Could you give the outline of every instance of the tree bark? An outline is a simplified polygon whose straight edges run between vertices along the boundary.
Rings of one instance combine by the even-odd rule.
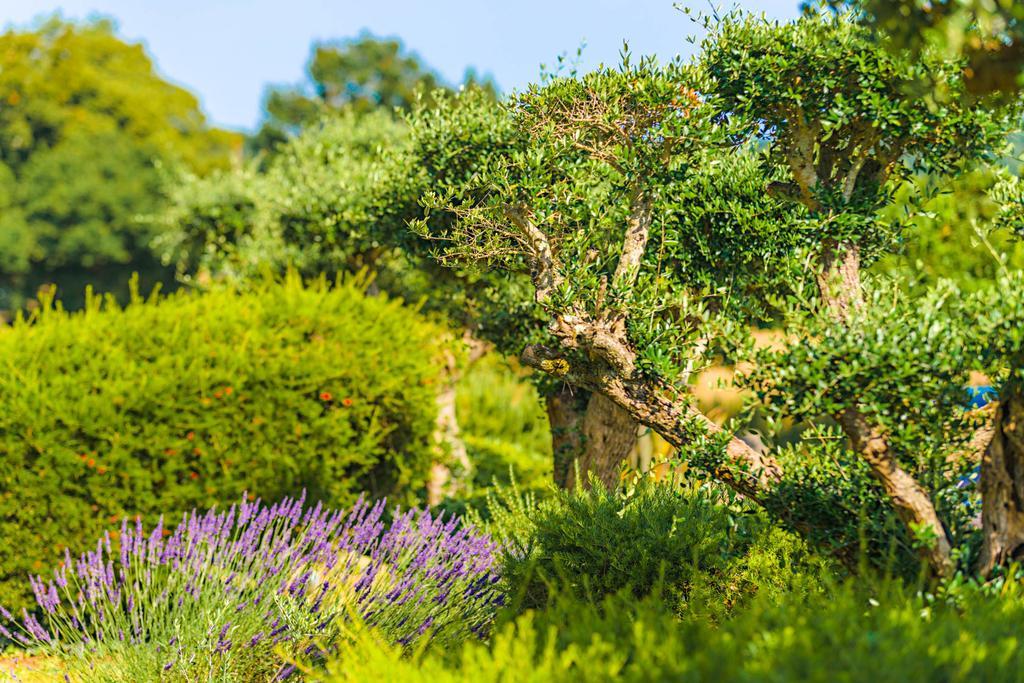
[[[436,398],[437,413],[433,437],[435,442],[436,458],[432,466],[427,487],[427,496],[429,505],[435,505],[441,502],[445,496],[455,493],[456,483],[452,476],[448,463],[455,463],[462,469],[463,479],[467,477],[473,468],[465,445],[461,438],[456,409],[457,385],[460,375],[455,356],[450,350],[444,350],[445,367],[442,382]]]
[[[841,321],[847,320],[852,310],[864,304],[860,284],[860,266],[859,248],[853,244],[837,244],[830,242],[824,246],[820,264],[822,268],[815,278],[823,301],[834,319]]]
[[[570,490],[580,486],[589,489],[591,473],[610,490],[616,488],[620,482],[620,467],[637,441],[638,425],[629,412],[601,394],[591,394],[583,421],[583,448],[577,465],[569,468],[566,484]]]
[[[935,576],[949,576],[955,571],[951,543],[929,494],[912,475],[901,467],[891,450],[884,432],[864,414],[857,404],[848,407],[836,416],[854,451],[862,456],[891,499],[898,515],[912,531],[928,529],[936,541],[924,548],[923,553]],[[854,244],[828,241],[823,245],[817,282],[822,299],[830,315],[838,322],[846,324],[854,310],[863,306],[859,267],[860,263],[859,248]]]
[[[995,568],[1024,558],[1024,400],[1019,383],[1011,382],[1001,393],[994,421],[994,434],[982,459],[980,483],[982,502],[983,544],[977,568],[984,575],[990,574]]]
[[[850,439],[852,448],[864,458],[892,501],[898,515],[908,527],[926,527],[931,529],[935,537],[935,542],[922,550],[929,564],[937,576],[950,576],[955,570],[949,539],[928,493],[914,477],[900,467],[890,450],[887,440],[878,428],[870,424],[862,413],[856,408],[849,408],[840,415],[840,424]]]
[[[546,397],[546,406],[551,434],[553,458],[553,476],[555,484],[560,488],[566,488],[572,464],[582,449],[583,437],[582,425],[587,401],[586,392],[580,388],[574,391],[566,385],[557,393]]]
[[[688,397],[655,380],[633,378],[625,379],[598,366],[570,362],[559,352],[536,345],[525,348],[521,358],[525,365],[561,378],[571,385],[605,397],[627,412],[636,423],[646,425],[658,433],[675,448],[684,448],[692,445],[695,438],[700,438],[699,432],[715,437],[723,436],[724,430],[692,405]],[[761,454],[738,438],[729,437],[723,462],[714,473],[716,477],[739,492],[755,500],[763,499],[764,489],[781,480],[783,470],[771,456]]]
[[[606,397],[580,389],[573,391],[566,387],[557,394],[547,397],[546,401],[552,440],[554,480],[557,486],[571,490],[581,485],[589,489],[591,474],[595,475],[607,488],[613,488],[619,484],[619,468],[636,443],[639,426],[630,413]]]

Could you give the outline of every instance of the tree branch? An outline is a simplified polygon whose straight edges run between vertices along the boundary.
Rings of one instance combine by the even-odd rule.
[[[535,298],[537,302],[542,304],[562,282],[558,260],[554,254],[548,235],[534,225],[532,221],[518,207],[506,207],[505,212],[508,217],[522,232],[529,247],[529,252],[528,256],[531,262],[532,278],[535,288]]]
[[[630,203],[630,215],[624,238],[620,257],[613,278],[614,284],[619,287],[631,288],[635,282],[639,273],[641,261],[649,239],[652,220],[652,202],[649,196],[641,191],[636,191]]]
[[[584,363],[571,363],[560,353],[539,345],[531,345],[522,352],[521,359],[525,365],[562,378],[571,384],[605,396],[628,411],[636,421],[653,429],[675,447],[682,449],[691,444],[694,437],[693,422],[710,435],[722,435],[724,430],[692,405],[690,401],[662,383],[647,379],[624,379],[598,366],[591,366]],[[763,500],[766,488],[781,480],[782,468],[772,457],[759,453],[737,437],[731,437],[726,448],[726,465],[713,474],[724,483],[755,501]]]
[[[840,416],[840,424],[851,440],[852,447],[864,458],[891,498],[900,517],[909,526],[930,528],[935,533],[935,543],[924,550],[931,568],[939,576],[950,576],[955,569],[951,554],[951,544],[927,491],[918,483],[914,477],[900,467],[890,449],[887,441],[879,428],[871,425],[857,407],[845,409]]]
[[[948,576],[956,569],[951,556],[951,544],[929,495],[913,476],[900,467],[890,448],[887,440],[879,427],[870,423],[856,404],[842,411],[837,418],[853,449],[863,457],[892,500],[899,515],[908,526],[931,529],[935,537],[935,543],[924,550],[929,563],[936,576]],[[856,244],[837,244],[832,239],[826,244],[822,255],[821,270],[817,276],[821,296],[833,318],[845,324],[853,311],[863,305],[859,272],[859,250]]]

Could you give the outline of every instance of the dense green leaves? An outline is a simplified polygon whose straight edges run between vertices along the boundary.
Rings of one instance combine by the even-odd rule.
[[[686,367],[699,325],[710,308],[740,311],[757,301],[757,288],[786,280],[786,257],[802,247],[803,235],[791,212],[766,196],[756,148],[733,156],[714,152],[715,145],[725,147],[727,130],[717,122],[715,110],[694,87],[701,85],[697,72],[678,64],[661,67],[648,60],[575,78],[559,79],[533,88],[499,112],[483,111],[470,129],[506,126],[506,148],[475,166],[474,176],[440,177],[426,201],[431,216],[445,215],[453,222],[420,222],[418,231],[447,240],[444,262],[484,262],[520,277],[530,276],[539,247],[536,230],[553,251],[553,286],[544,295],[545,314],[631,312],[627,325],[645,371],[672,380]],[[650,240],[631,271],[616,273],[628,224],[642,214],[649,223]],[[415,121],[413,128],[420,139],[438,130],[441,113]],[[520,349],[526,340],[544,339],[534,334],[520,336]]]
[[[1024,66],[1024,34],[1022,28],[1024,9],[1019,3],[1005,0],[998,2],[981,0],[865,0],[853,3],[862,10],[864,19],[872,26],[885,30],[891,37],[896,49],[908,49],[915,54],[932,50],[949,59],[966,61],[964,67],[967,89],[975,97],[995,94],[1012,97],[1020,91],[1021,73]]]
[[[293,277],[281,285],[263,284],[244,295],[225,288],[200,296],[177,295],[157,301],[137,300],[123,310],[95,299],[78,315],[43,307],[31,321],[0,330],[0,401],[0,533],[7,541],[0,550],[0,595],[8,606],[24,598],[26,572],[39,572],[58,561],[66,546],[79,551],[123,516],[141,515],[152,524],[160,514],[174,521],[184,510],[234,501],[246,490],[270,501],[307,490],[311,499],[346,506],[363,490],[409,504],[423,491],[434,450],[435,401],[446,334],[399,303],[382,296],[366,297],[357,281],[330,288],[321,282],[305,287]]]
[[[558,602],[557,593],[570,593],[596,602],[626,590],[640,600],[655,595],[680,614],[692,610],[710,610],[712,619],[749,598],[756,590],[769,591],[779,588],[788,572],[809,562],[822,569],[795,537],[770,529],[754,510],[724,495],[715,487],[688,486],[681,491],[644,481],[625,497],[598,485],[593,491],[561,492],[533,507],[516,492],[505,489],[490,499],[488,513],[496,517],[491,527],[500,537],[516,539],[509,546],[504,563],[504,577],[521,608],[541,608]],[[528,509],[528,523],[517,519],[516,510]]]
[[[470,643],[455,653],[427,652],[408,660],[371,633],[360,632],[329,666],[333,681],[355,682],[382,677],[403,683],[454,683],[467,680],[501,683],[626,681],[638,683],[657,680],[788,683],[792,681],[870,683],[923,680],[963,683],[979,680],[1010,683],[1018,680],[1022,661],[1016,627],[1024,612],[1018,586],[1011,586],[1002,596],[976,595],[961,610],[933,602],[893,583],[872,589],[846,585],[817,594],[796,592],[781,599],[768,594],[738,616],[712,628],[704,619],[680,620],[658,600],[618,596],[596,604],[564,596],[550,611],[528,611],[502,625],[488,644]]]
[[[820,239],[855,240],[865,251],[892,248],[886,226],[875,219],[874,211],[890,201],[891,183],[917,171],[948,172],[990,151],[1005,139],[1004,114],[997,109],[970,107],[957,98],[939,101],[927,93],[911,90],[924,76],[940,81],[952,94],[963,92],[963,80],[957,66],[928,52],[916,57],[887,51],[877,43],[876,34],[842,14],[811,13],[795,23],[782,24],[739,14],[704,21],[709,30],[701,59],[723,100],[724,110],[742,126],[767,141],[775,162],[791,169],[793,186],[776,186],[777,194],[802,201],[821,217],[816,226]]]

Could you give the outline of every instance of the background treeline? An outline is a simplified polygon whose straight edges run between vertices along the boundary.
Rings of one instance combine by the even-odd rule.
[[[351,40],[313,45],[308,66],[309,82],[294,86],[268,87],[265,99],[266,121],[252,136],[211,127],[192,93],[163,79],[141,45],[123,42],[111,21],[71,22],[54,16],[29,29],[10,29],[0,37],[0,294],[0,310],[13,311],[34,298],[40,286],[57,285],[60,299],[73,308],[82,305],[86,284],[127,297],[127,282],[134,271],[140,274],[145,289],[160,281],[166,286],[175,284],[174,271],[162,261],[163,251],[151,248],[164,229],[158,217],[182,173],[201,177],[252,162],[258,167],[268,162],[279,145],[304,128],[342,111],[358,116],[410,109],[418,98],[430,98],[443,80],[398,42],[365,35]],[[465,80],[495,94],[494,84],[469,72]]]
[[[32,31],[9,30],[0,39],[0,310],[20,307],[42,285],[57,283],[70,301],[80,304],[87,283],[105,290],[127,291],[127,281],[133,271],[139,272],[147,286],[170,277],[149,248],[154,232],[145,217],[160,208],[164,173],[178,165],[202,173],[228,166],[242,151],[242,136],[209,127],[194,95],[160,77],[141,46],[124,43],[107,20],[78,25],[51,18]]]

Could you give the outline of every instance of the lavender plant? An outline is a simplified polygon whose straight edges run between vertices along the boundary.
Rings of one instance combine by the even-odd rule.
[[[448,645],[485,632],[503,598],[498,585],[496,543],[453,517],[448,519],[415,509],[396,510],[389,526],[384,521],[385,501],[370,504],[362,498],[346,512],[305,506],[305,496],[270,505],[244,500],[227,510],[188,513],[171,533],[161,521],[148,533],[138,520],[134,526],[123,521],[120,534],[105,534],[94,550],[74,559],[69,554],[50,580],[30,578],[38,606],[35,614],[23,610],[19,620],[0,606],[0,635],[22,646],[60,657],[67,664],[69,680],[234,680],[287,679],[296,671],[287,661],[294,656],[315,659],[332,649],[346,619],[358,618],[379,629],[389,641],[406,647],[425,638]]]

